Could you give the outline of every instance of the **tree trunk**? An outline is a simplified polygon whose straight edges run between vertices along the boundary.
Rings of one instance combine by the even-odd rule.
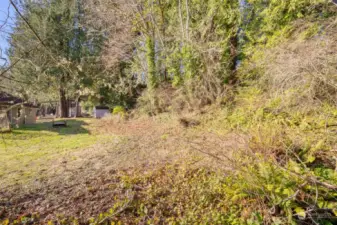
[[[156,87],[157,83],[156,75],[156,71],[155,52],[155,43],[153,39],[154,35],[153,34],[151,38],[149,35],[146,39],[146,49],[147,65],[148,69],[147,78],[147,85],[150,92],[153,92]]]
[[[230,58],[231,56],[230,73],[231,73],[230,76],[229,83],[232,84],[236,83],[237,79],[236,74],[237,65],[238,57],[238,37],[239,36],[235,35],[230,38]]]
[[[166,27],[167,25],[165,15],[165,9],[166,11],[165,4],[164,5],[162,1],[159,1],[160,8],[161,12],[161,20],[162,22],[161,31],[163,39],[162,53],[165,49],[166,41]],[[162,59],[163,57],[164,64],[163,62],[164,69],[163,71],[164,81],[167,81],[168,79],[167,69],[166,64],[166,51],[164,51],[164,54],[161,54]]]
[[[77,118],[81,113],[79,107],[79,102],[80,96],[76,98],[75,107],[75,118]]]
[[[60,117],[63,118],[67,118],[69,116],[68,109],[68,103],[64,89],[61,86],[60,91]]]
[[[66,77],[62,76],[60,86],[59,92],[60,102],[60,116],[61,118],[65,118],[69,117],[68,106],[68,101],[66,96],[66,92],[64,88],[65,78]]]

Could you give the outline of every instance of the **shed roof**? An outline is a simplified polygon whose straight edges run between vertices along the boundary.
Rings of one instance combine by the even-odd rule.
[[[0,91],[0,105],[2,105],[11,106],[16,104],[23,103],[23,106],[26,107],[33,108],[37,108],[37,105],[36,105],[32,103],[28,103],[26,102],[22,99],[18,97],[12,95],[6,92]]]
[[[20,98],[16,97],[6,92],[0,91],[0,104],[5,105],[11,105],[20,103],[25,102]]]
[[[107,106],[105,106],[99,105],[101,106],[95,106],[94,108],[97,110],[107,110],[111,109]]]

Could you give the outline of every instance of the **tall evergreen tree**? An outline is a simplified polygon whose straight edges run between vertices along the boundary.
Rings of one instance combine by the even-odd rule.
[[[43,99],[46,95],[52,98],[59,97],[61,117],[68,117],[68,103],[70,99],[75,99],[79,92],[90,78],[88,73],[84,73],[82,69],[90,58],[97,56],[100,50],[101,36],[89,37],[85,27],[83,27],[81,21],[83,16],[82,5],[81,1],[73,0],[54,0],[38,2],[24,1],[21,6],[23,7],[22,17],[17,17],[17,24],[11,37],[11,42],[10,57],[12,61],[24,55],[24,59],[12,70],[12,75],[30,84],[31,85],[21,87],[22,91],[39,99]],[[33,46],[39,46],[29,54],[25,54]]]

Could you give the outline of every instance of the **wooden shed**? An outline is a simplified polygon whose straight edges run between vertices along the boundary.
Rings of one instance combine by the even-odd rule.
[[[15,125],[32,124],[36,123],[36,119],[38,108],[36,105],[30,103],[26,103],[23,99],[16,97],[8,93],[4,92],[0,92],[0,112],[2,120],[2,125],[0,123],[0,126],[6,126],[6,119],[10,125]]]

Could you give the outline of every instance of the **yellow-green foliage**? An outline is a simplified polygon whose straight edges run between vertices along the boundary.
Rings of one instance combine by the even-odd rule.
[[[267,204],[271,207],[281,207],[284,212],[283,218],[288,217],[288,223],[293,223],[300,215],[307,218],[313,215],[307,211],[308,207],[327,208],[335,213],[325,220],[313,219],[320,224],[331,224],[337,214],[336,193],[334,188],[327,188],[326,186],[317,184],[313,180],[323,181],[336,188],[337,182],[335,147],[337,140],[336,134],[337,112],[336,107],[327,103],[316,104],[301,108],[289,104],[292,100],[286,98],[297,98],[293,95],[280,95],[272,97],[255,87],[240,88],[235,99],[235,104],[224,110],[225,114],[215,120],[222,124],[222,130],[230,129],[237,133],[244,133],[249,135],[249,150],[251,154],[237,152],[236,161],[240,169],[236,178],[241,186],[235,190],[240,194],[247,194],[258,198],[264,196],[269,199]],[[291,196],[300,195],[305,196],[305,203]],[[215,122],[213,120],[208,126],[214,126]],[[217,124],[216,129],[221,129]]]
[[[275,31],[275,33],[271,36],[267,38],[265,36],[266,40],[260,40],[260,42],[267,42],[267,47],[274,47],[288,39],[291,35],[294,30],[294,27],[291,25],[286,25],[288,26],[284,26],[282,29]]]
[[[309,27],[304,31],[300,34],[300,38],[305,40],[306,39],[307,39],[311,38],[317,34],[318,34],[318,33],[320,29],[320,27],[318,23],[312,23],[314,24],[309,24]]]
[[[113,115],[119,115],[123,117],[125,115],[126,111],[124,107],[122,106],[115,106],[113,109]]]

